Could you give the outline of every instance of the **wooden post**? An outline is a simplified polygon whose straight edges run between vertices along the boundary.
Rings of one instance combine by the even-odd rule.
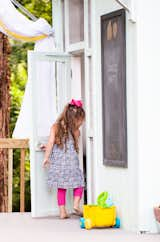
[[[13,178],[13,149],[8,149],[8,212],[12,212],[12,194]]]
[[[20,168],[20,212],[24,212],[25,210],[25,149],[23,148],[22,147],[21,152]]]

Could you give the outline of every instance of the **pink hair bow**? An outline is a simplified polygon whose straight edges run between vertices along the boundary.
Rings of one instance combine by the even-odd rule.
[[[78,100],[72,99],[69,104],[74,105],[78,107],[82,107],[82,105],[83,105],[81,100]]]

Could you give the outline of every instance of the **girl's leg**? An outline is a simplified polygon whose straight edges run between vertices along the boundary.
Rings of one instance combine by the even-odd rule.
[[[75,188],[74,191],[74,197],[80,197],[81,200],[83,192],[83,187],[77,187],[79,188]]]
[[[78,215],[82,216],[82,212],[79,206],[80,206],[80,202],[82,197],[83,191],[83,187],[78,187],[80,188],[75,188],[73,194],[74,192],[74,209]]]
[[[66,200],[66,189],[64,189],[58,188],[57,195],[58,204],[60,211],[60,218],[67,218],[69,217],[67,213],[65,208]]]
[[[65,206],[66,200],[65,202],[66,193],[66,189],[58,188],[57,194],[58,206],[63,206],[61,205]]]

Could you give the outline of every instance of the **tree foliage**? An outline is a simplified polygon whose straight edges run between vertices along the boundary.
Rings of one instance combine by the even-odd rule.
[[[23,98],[25,87],[27,80],[27,51],[34,49],[34,43],[26,43],[10,39],[10,43],[12,47],[12,51],[10,56],[11,78],[11,91],[10,89],[11,97],[11,105],[10,126],[10,133],[12,134],[20,109]],[[51,25],[52,21],[52,7],[51,0],[19,0],[19,2],[38,18],[40,17],[45,18]],[[13,211],[19,211],[19,202],[20,196],[19,197],[20,188],[19,190],[20,180],[20,151],[15,149],[14,154],[14,163],[13,186]],[[26,211],[30,211],[30,170],[29,155],[27,151],[25,166],[25,180],[26,190],[25,195],[26,199],[25,203],[26,207]]]

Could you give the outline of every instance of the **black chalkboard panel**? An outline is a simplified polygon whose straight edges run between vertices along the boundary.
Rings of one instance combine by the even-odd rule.
[[[110,166],[127,167],[127,136],[126,103],[126,60],[125,19],[125,11],[122,9],[103,16],[101,18],[101,44],[102,48],[101,52],[102,56],[102,92],[103,114],[103,156],[104,164]]]

